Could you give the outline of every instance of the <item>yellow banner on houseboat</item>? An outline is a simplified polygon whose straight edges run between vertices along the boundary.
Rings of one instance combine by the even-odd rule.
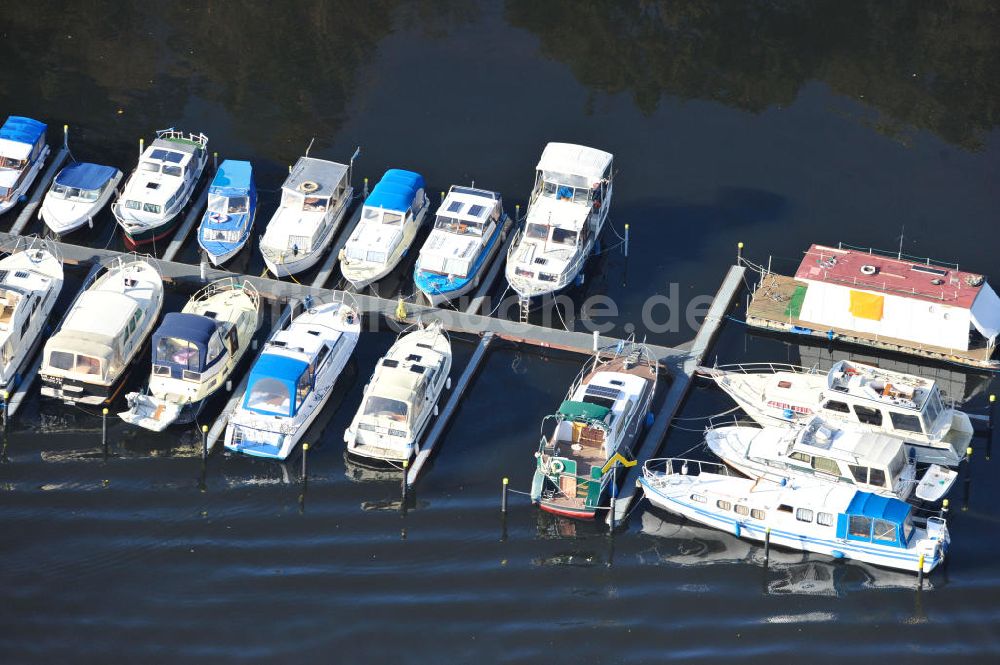
[[[883,317],[884,296],[861,291],[850,290],[850,311],[853,316],[866,319],[880,321]]]

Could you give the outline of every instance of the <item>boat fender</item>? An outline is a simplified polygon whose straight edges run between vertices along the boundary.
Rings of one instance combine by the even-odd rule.
[[[228,214],[215,211],[209,213],[209,219],[214,222],[219,223],[226,222],[229,218]]]
[[[450,376],[449,375],[446,379],[446,389],[450,390],[452,385]]]
[[[655,414],[652,412],[647,412],[646,417],[645,423],[647,428],[652,427],[655,421]]]
[[[314,181],[304,181],[298,185],[298,189],[303,192],[307,193],[316,192],[319,188],[319,184]]]
[[[783,410],[783,417],[788,420],[792,420],[794,417],[794,412],[791,408],[787,408]]]
[[[550,472],[556,474],[561,474],[565,469],[564,463],[560,460],[556,459],[550,463]]]
[[[860,267],[860,272],[865,275],[873,275],[877,272],[877,268],[873,265],[869,264],[865,264]]]
[[[844,553],[838,550],[832,550],[830,553],[833,558],[837,559],[841,559],[845,557]]]
[[[741,526],[739,523],[735,523],[734,526],[734,535],[737,537],[741,537]]]

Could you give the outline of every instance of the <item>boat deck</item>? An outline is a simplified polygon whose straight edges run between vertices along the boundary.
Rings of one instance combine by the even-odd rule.
[[[763,277],[753,293],[747,312],[746,321],[749,326],[828,339],[832,330],[834,340],[892,351],[979,367],[993,368],[997,364],[990,359],[991,349],[983,347],[967,350],[953,349],[836,327],[803,320],[796,315],[796,289],[806,287],[806,283],[787,276],[767,272]]]

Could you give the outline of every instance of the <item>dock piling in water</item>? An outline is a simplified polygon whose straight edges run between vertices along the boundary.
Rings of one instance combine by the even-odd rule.
[[[102,407],[102,447],[107,447],[107,416],[109,412],[108,407]]]
[[[509,479],[505,476],[502,480],[501,509],[501,514],[506,514],[507,512]]]

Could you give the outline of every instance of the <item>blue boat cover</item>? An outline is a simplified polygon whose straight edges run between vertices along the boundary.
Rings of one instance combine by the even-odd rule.
[[[171,312],[166,314],[163,321],[153,336],[154,361],[163,364],[175,364],[171,359],[154,357],[160,346],[159,342],[163,338],[176,338],[185,340],[196,346],[199,351],[199,358],[197,371],[204,371],[207,352],[207,346],[211,336],[216,329],[216,322],[208,317],[187,313]]]
[[[251,369],[244,400],[243,408],[250,408],[248,402],[255,384],[261,379],[272,379],[281,383],[288,391],[288,395],[295,397],[298,379],[308,368],[308,363],[302,360],[275,354],[265,353],[260,356]],[[295,411],[294,404],[287,415],[294,415]]]
[[[253,187],[252,166],[249,161],[225,160],[220,167],[212,182],[210,190],[213,194],[230,197],[245,196]]]
[[[365,206],[381,208],[401,212],[405,212],[412,204],[417,192],[425,187],[424,180],[420,174],[414,172],[398,169],[389,169],[375,186],[365,202]]]
[[[17,116],[10,116],[0,129],[0,138],[16,142],[34,145],[40,137],[44,136],[46,129],[46,124],[40,122],[29,118]]]
[[[96,190],[101,188],[117,173],[117,169],[113,167],[89,163],[74,163],[61,170],[55,178],[55,182],[60,185],[86,190]]]
[[[899,524],[905,520],[910,510],[910,505],[898,499],[880,496],[867,492],[857,491],[852,499],[845,512],[850,515],[855,515],[886,520]]]

